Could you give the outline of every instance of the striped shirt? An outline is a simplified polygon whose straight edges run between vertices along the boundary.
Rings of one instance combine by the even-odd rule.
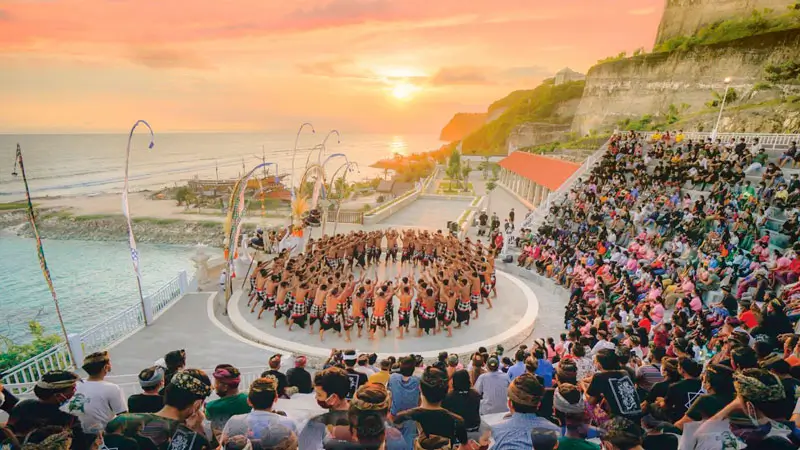
[[[480,414],[482,415],[505,412],[508,411],[507,402],[508,397],[507,393],[510,381],[507,375],[499,371],[489,372],[482,374],[478,377],[475,384],[475,388],[482,396],[480,404]]]

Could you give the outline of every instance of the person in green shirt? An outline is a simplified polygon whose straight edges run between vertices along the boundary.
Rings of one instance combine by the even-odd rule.
[[[560,383],[554,392],[553,403],[553,409],[556,417],[561,426],[561,436],[558,440],[558,450],[600,450],[600,445],[587,441],[587,439],[599,437],[597,430],[588,426],[583,396],[576,386],[568,383]]]
[[[233,415],[246,414],[251,411],[251,407],[248,402],[246,393],[239,393],[239,386],[241,379],[240,371],[233,366],[227,364],[217,365],[213,374],[215,391],[219,399],[209,402],[206,406],[206,417],[210,421],[212,430],[215,436],[219,436],[223,430],[227,422]]]

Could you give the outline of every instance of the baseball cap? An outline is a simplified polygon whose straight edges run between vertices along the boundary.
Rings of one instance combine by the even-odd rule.
[[[487,362],[487,367],[488,367],[493,370],[497,369],[497,368],[499,365],[497,358],[492,357],[494,358],[489,358],[489,360]]]

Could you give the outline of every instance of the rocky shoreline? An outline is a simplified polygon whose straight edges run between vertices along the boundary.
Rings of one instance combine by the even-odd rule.
[[[125,241],[129,238],[126,221],[122,215],[96,216],[75,216],[64,210],[39,210],[37,221],[40,236],[44,239],[106,241]],[[133,222],[133,229],[138,243],[146,243],[189,245],[203,244],[213,247],[222,247],[224,238],[223,223],[215,221],[194,221],[179,219],[136,218]],[[26,211],[21,210],[0,213],[0,229],[27,238],[33,237]],[[241,233],[254,233],[256,225],[243,224]]]

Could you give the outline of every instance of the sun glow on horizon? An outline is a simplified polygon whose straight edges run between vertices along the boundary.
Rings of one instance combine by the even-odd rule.
[[[393,87],[391,91],[392,96],[397,99],[402,101],[406,101],[410,99],[420,88],[410,83],[404,82],[400,82]]]

